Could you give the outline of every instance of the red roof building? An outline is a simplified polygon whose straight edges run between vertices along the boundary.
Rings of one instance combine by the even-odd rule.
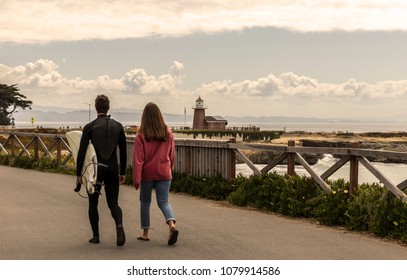
[[[196,130],[202,129],[215,130],[222,130],[226,129],[226,126],[228,122],[223,117],[219,116],[205,116],[205,111],[204,102],[200,96],[196,101],[196,105],[194,109],[193,126],[192,128]]]

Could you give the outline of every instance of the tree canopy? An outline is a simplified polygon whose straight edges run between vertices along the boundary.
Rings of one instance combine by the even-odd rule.
[[[15,112],[18,107],[24,110],[27,108],[31,109],[32,101],[26,100],[26,96],[19,93],[19,90],[16,85],[12,85],[0,84],[0,125],[8,125],[12,124],[11,120],[11,116],[13,112]]]

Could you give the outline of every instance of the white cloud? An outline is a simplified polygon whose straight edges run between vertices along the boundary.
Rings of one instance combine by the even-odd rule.
[[[125,85],[132,89],[137,90],[138,90],[147,84],[150,79],[150,81],[154,80],[154,76],[148,76],[144,69],[133,69],[125,74],[122,80]]]
[[[168,74],[163,74],[159,76],[148,75],[144,69],[134,69],[124,74],[123,78],[117,79],[112,79],[107,75],[100,76],[93,80],[86,80],[79,78],[69,79],[61,75],[58,71],[58,66],[55,62],[48,60],[40,59],[35,62],[31,62],[24,65],[20,65],[13,68],[0,64],[0,79],[2,83],[11,84],[17,84],[21,92],[27,96],[27,98],[38,104],[51,106],[70,107],[74,107],[84,102],[83,100],[92,100],[93,96],[102,92],[113,93],[120,96],[124,102],[121,106],[128,107],[138,102],[132,100],[129,96],[138,96],[145,95],[152,96],[174,93],[177,85],[182,82],[182,71],[183,67],[182,63],[176,61],[170,66]]]
[[[170,94],[175,88],[178,83],[180,83],[183,77],[182,72],[183,64],[175,60],[170,68],[168,74],[164,74],[157,77],[150,75],[148,75],[144,69],[134,69],[126,73],[121,80],[125,86],[126,86],[131,90],[137,91],[142,94]]]
[[[137,38],[151,36],[182,36],[196,32],[212,33],[226,31],[233,31],[256,27],[271,27],[282,28],[301,32],[341,30],[349,31],[362,30],[407,30],[407,23],[405,16],[407,9],[407,2],[402,0],[381,1],[373,0],[347,1],[343,0],[327,1],[320,0],[310,1],[306,0],[290,1],[280,0],[276,1],[262,0],[231,0],[227,1],[219,0],[196,1],[192,0],[161,0],[139,1],[113,0],[69,0],[61,1],[27,0],[21,1],[5,0],[0,3],[0,42],[9,42],[24,43],[97,39]]]
[[[170,68],[169,73],[172,77],[177,78],[179,79],[183,77],[182,75],[182,71],[184,68],[184,67],[183,63],[176,61],[174,61],[172,66]]]
[[[366,110],[367,105],[380,106],[380,114],[393,114],[398,111],[404,112],[403,108],[407,105],[407,80],[393,81],[388,81],[372,84],[357,81],[353,79],[341,84],[322,83],[315,79],[290,72],[281,74],[277,76],[273,74],[253,80],[246,80],[238,82],[226,81],[215,81],[190,90],[181,90],[179,86],[183,80],[182,70],[185,66],[180,62],[174,61],[167,72],[157,76],[149,74],[143,69],[135,68],[124,74],[122,78],[113,79],[106,75],[100,76],[92,80],[85,80],[81,78],[68,79],[58,72],[59,66],[53,61],[41,59],[37,61],[14,67],[10,67],[0,64],[0,81],[7,84],[17,84],[21,93],[38,105],[49,106],[57,106],[65,108],[83,108],[84,102],[91,102],[97,94],[104,93],[114,97],[116,108],[142,108],[147,101],[154,101],[164,106],[163,111],[169,113],[182,113],[184,106],[193,106],[198,95],[203,98],[210,109],[208,114],[225,115],[283,115],[329,117],[351,116],[358,117],[364,114],[373,115],[379,113],[371,109]],[[352,113],[349,108],[354,108]]]
[[[321,83],[315,79],[303,76],[296,75],[295,73],[290,72],[275,76],[271,74],[267,77],[256,80],[246,80],[241,82],[233,83],[230,81],[217,81],[209,84],[205,84],[193,91],[197,95],[205,96],[215,102],[220,99],[256,104],[257,108],[264,106],[269,102],[287,102],[286,108],[295,103],[306,106],[315,107],[312,105],[318,103],[333,107],[339,102],[351,104],[359,104],[362,106],[369,103],[377,103],[394,102],[399,100],[401,105],[405,103],[404,99],[407,94],[407,80],[397,81],[387,81],[374,84],[370,84],[363,82],[358,82],[353,79],[341,84]]]

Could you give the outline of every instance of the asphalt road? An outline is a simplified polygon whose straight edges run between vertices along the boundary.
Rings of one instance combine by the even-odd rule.
[[[150,260],[170,259],[175,260],[319,260],[407,260],[407,248],[395,242],[382,240],[365,234],[359,234],[342,229],[320,226],[312,222],[299,220],[242,208],[228,206],[223,203],[177,194],[170,193],[170,198],[177,220],[177,225],[180,232],[178,243],[174,246],[167,246],[168,229],[156,203],[152,202],[152,228],[149,242],[140,241],[136,238],[139,233],[139,207],[138,192],[130,186],[121,186],[119,202],[123,211],[127,243],[122,247],[117,247],[114,223],[106,204],[105,196],[100,197],[100,222],[101,244],[88,244],[91,232],[87,216],[87,201],[73,192],[75,177],[0,166],[0,260],[97,260],[101,259]]]

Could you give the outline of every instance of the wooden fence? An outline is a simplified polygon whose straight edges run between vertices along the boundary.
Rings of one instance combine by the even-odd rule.
[[[359,174],[359,162],[386,187],[390,191],[397,197],[407,203],[407,196],[403,191],[407,186],[407,179],[396,185],[371,162],[377,159],[388,159],[404,161],[407,160],[407,153],[399,152],[371,150],[358,148],[360,143],[350,143],[349,148],[315,147],[295,147],[295,141],[289,141],[287,146],[276,146],[264,144],[230,143],[228,148],[234,149],[236,153],[253,171],[256,174],[267,172],[287,159],[287,174],[291,175],[295,174],[295,162],[301,165],[311,176],[319,186],[327,191],[331,191],[330,186],[324,181],[348,162],[350,162],[350,172],[349,176],[350,188],[350,195],[353,195],[357,190]],[[317,174],[304,158],[302,154],[331,154],[340,158],[337,162],[321,174]],[[277,151],[281,154],[268,163],[265,167],[259,170],[240,150],[259,150],[271,152]]]
[[[348,148],[309,147],[295,146],[295,141],[289,141],[287,146],[283,146],[267,144],[237,143],[234,139],[228,140],[175,139],[176,151],[176,157],[174,171],[202,177],[218,174],[228,179],[234,178],[236,171],[236,159],[238,158],[249,166],[255,175],[268,172],[277,165],[283,163],[287,165],[287,175],[294,175],[296,164],[302,165],[320,187],[329,192],[331,191],[330,186],[324,181],[349,161],[350,169],[349,179],[351,196],[355,193],[358,185],[359,169],[359,162],[372,174],[390,191],[397,197],[403,201],[407,201],[407,196],[403,191],[407,186],[407,179],[396,185],[371,163],[376,159],[407,160],[407,153],[364,149],[360,149],[357,143],[351,143]],[[24,154],[36,158],[47,157],[55,158],[59,163],[64,164],[71,158],[72,154],[64,134],[43,134],[16,132],[0,132],[5,137],[6,141],[0,141],[0,154],[9,154],[13,156],[20,156]],[[340,158],[337,162],[321,174],[317,174],[304,158],[304,154],[330,154]],[[272,158],[264,168],[260,169],[245,155],[244,150],[278,153],[278,156]],[[127,142],[128,165],[131,165],[134,138],[128,137]],[[25,138],[25,145],[20,138]],[[48,141],[42,140],[48,137]],[[43,142],[49,142],[48,146]]]

